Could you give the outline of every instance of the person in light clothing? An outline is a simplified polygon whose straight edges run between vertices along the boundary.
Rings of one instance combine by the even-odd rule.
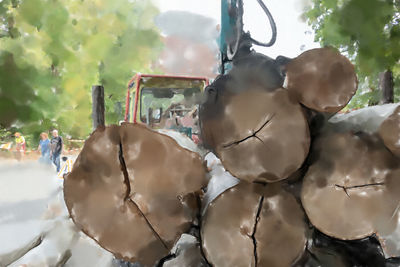
[[[21,134],[22,133],[17,132],[13,135],[15,135],[16,151],[16,157],[18,161],[20,161],[25,153],[26,146],[25,139]]]
[[[40,139],[38,149],[39,150],[41,151],[41,156],[39,160],[40,163],[49,164],[51,164],[50,157],[50,141],[48,138],[48,134],[44,132],[43,131],[40,135]]]

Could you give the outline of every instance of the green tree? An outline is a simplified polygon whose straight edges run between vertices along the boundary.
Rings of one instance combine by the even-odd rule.
[[[316,33],[316,41],[320,42],[322,46],[332,46],[337,48],[351,59],[355,64],[360,82],[359,89],[356,95],[350,103],[350,107],[357,107],[374,104],[378,103],[381,97],[382,90],[378,90],[379,86],[386,90],[391,88],[386,88],[391,83],[384,83],[386,79],[390,79],[391,75],[396,83],[399,79],[400,73],[399,63],[400,55],[400,2],[397,0],[312,0],[312,6],[305,12],[305,17]],[[395,101],[399,100],[400,88],[396,86],[395,93]]]
[[[107,123],[115,123],[121,118],[125,103],[124,99],[128,80],[137,72],[152,72],[151,64],[157,57],[161,48],[160,36],[153,23],[154,18],[159,12],[149,1],[115,0],[3,0],[0,5],[0,127],[6,128],[15,127],[34,134],[47,130],[52,127],[57,127],[66,135],[74,137],[85,137],[91,132],[91,86],[95,84],[104,84],[105,90]]]

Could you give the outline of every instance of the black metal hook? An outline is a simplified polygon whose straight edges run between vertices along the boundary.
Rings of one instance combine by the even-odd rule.
[[[276,24],[274,20],[272,15],[267,7],[262,0],[257,0],[257,1],[262,8],[266,14],[269,20],[271,28],[272,34],[270,41],[267,43],[260,42],[250,37],[252,43],[259,46],[270,47],[276,42],[277,32]]]
[[[232,60],[238,52],[240,43],[242,41],[243,31],[243,0],[238,0],[238,4],[236,8],[237,12],[236,33],[236,39],[232,48],[231,44],[227,44],[227,56],[228,60]],[[274,20],[272,15],[267,7],[262,0],[257,0],[257,1],[267,16],[271,27],[272,35],[270,41],[266,43],[261,42],[252,38],[248,35],[249,40],[254,44],[259,46],[270,47],[276,42],[277,32],[276,24]]]

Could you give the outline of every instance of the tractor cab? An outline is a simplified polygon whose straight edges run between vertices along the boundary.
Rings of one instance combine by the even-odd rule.
[[[174,130],[185,134],[196,143],[200,141],[199,137],[200,131],[198,117],[198,109],[204,89],[208,84],[208,79],[203,77],[166,76],[162,75],[151,75],[137,74],[130,80],[127,91],[125,119],[126,122],[143,123],[154,129],[165,129]]]

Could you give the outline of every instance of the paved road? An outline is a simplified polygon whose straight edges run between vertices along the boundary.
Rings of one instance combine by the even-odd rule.
[[[115,266],[112,255],[98,246],[95,242],[78,232],[68,215],[64,202],[62,188],[63,180],[57,178],[55,169],[51,166],[44,166],[34,161],[17,162],[11,161],[2,161],[0,165],[0,266],[27,266],[31,267],[40,266],[55,266],[59,265],[72,266]]]

